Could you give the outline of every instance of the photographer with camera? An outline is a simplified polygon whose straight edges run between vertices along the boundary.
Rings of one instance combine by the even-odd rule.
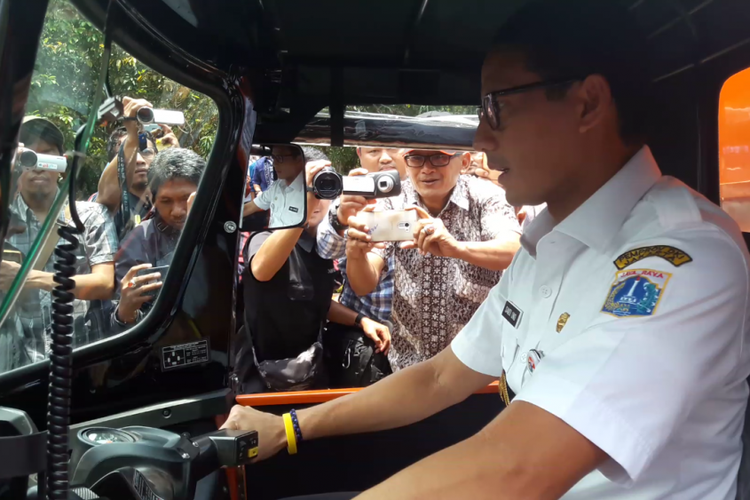
[[[10,206],[11,216],[17,227],[7,238],[8,242],[27,256],[59,191],[58,184],[67,165],[64,156],[64,137],[59,128],[46,118],[28,116],[23,119],[19,142],[24,145],[18,158],[16,168],[21,170],[18,180],[19,191]],[[74,302],[73,345],[78,346],[94,342],[106,335],[108,322],[104,317],[102,302],[111,298],[114,291],[114,256],[117,246],[117,238],[113,222],[105,207],[95,203],[78,201],[75,207],[84,226],[84,233],[76,235],[79,245],[74,252],[77,256],[74,294],[76,298]],[[65,243],[54,228],[42,249],[36,264],[29,274],[25,286],[27,290],[18,305],[19,315],[24,328],[24,353],[27,359],[24,364],[40,360],[46,357],[52,320],[51,315],[52,298],[51,293],[56,284],[53,280],[55,259],[53,252],[56,246]],[[4,259],[0,266],[0,289],[7,291],[20,269],[21,264]],[[57,218],[57,224],[74,227],[67,201]],[[27,164],[24,157],[40,155],[38,160]],[[41,160],[42,155],[50,155],[49,159]]]
[[[392,272],[394,276],[393,309],[393,347],[389,356],[392,368],[398,370],[430,358],[445,348],[471,317],[510,264],[519,246],[520,229],[513,208],[505,200],[504,192],[497,186],[477,178],[459,175],[471,162],[471,154],[451,151],[411,150],[404,154],[409,180],[403,184],[400,196],[380,200],[377,208],[384,211],[416,210],[418,222],[412,225],[413,240],[399,244],[394,242],[372,244],[370,230],[361,215],[350,217],[347,233],[347,274],[352,290],[360,296],[368,295],[377,287],[384,272]]]
[[[358,195],[350,195],[344,194],[331,204],[328,214],[319,227],[317,236],[318,254],[323,258],[336,259],[343,278],[343,287],[339,300],[344,306],[384,324],[390,325],[393,291],[393,265],[387,266],[387,270],[381,275],[377,285],[371,293],[360,297],[352,289],[346,274],[346,242],[344,235],[349,217],[354,215],[377,200]],[[353,366],[353,363],[342,362],[337,356],[348,356],[349,341],[362,341],[371,351],[375,346],[369,346],[359,330],[333,325],[328,328],[326,337],[329,359],[334,385],[351,387],[371,384],[391,372],[387,358],[381,354],[374,354],[368,373],[363,373],[355,380],[348,376],[346,366]],[[357,176],[389,171],[396,171],[401,179],[406,179],[406,167],[403,157],[404,150],[391,148],[357,147],[357,154],[362,168],[351,170],[349,176]],[[364,352],[368,354],[366,350],[358,349],[360,353]]]
[[[155,156],[158,152],[157,141],[151,133],[144,130],[137,118],[138,114],[153,108],[152,104],[145,100],[122,97],[122,119],[126,134],[114,156],[101,174],[96,201],[106,206],[114,218],[119,239],[123,241],[132,228],[140,223],[152,206],[152,198],[148,186],[148,171]],[[158,126],[163,134],[159,141],[164,145],[171,147],[179,147],[179,143],[171,128],[165,125]],[[115,130],[108,144],[108,153],[110,153],[110,147],[120,142],[122,133]]]
[[[132,230],[116,255],[116,277],[120,287],[120,301],[112,316],[112,321],[117,329],[124,329],[140,321],[149,310],[153,296],[162,286],[162,280],[170,263],[189,212],[192,200],[206,166],[205,159],[191,150],[183,148],[171,148],[158,154],[148,171],[148,186],[154,197],[155,217],[142,222]]]
[[[318,199],[311,191],[304,195],[307,199],[307,218],[305,227],[257,232],[251,236],[244,251],[247,264],[243,279],[245,306],[245,324],[246,346],[237,354],[237,363],[243,376],[243,392],[259,392],[263,390],[296,390],[325,386],[327,376],[323,364],[322,332],[327,321],[359,328],[377,345],[378,350],[387,351],[390,345],[390,333],[387,327],[361,315],[332,300],[334,284],[332,260],[320,258],[315,249],[315,235],[319,224],[325,218],[330,201]],[[274,146],[274,155],[287,155],[283,162],[274,161],[276,166],[287,165],[278,172],[280,179],[304,177],[300,192],[305,193],[305,185],[312,186],[316,175],[331,164],[324,154],[313,148],[303,148]]]

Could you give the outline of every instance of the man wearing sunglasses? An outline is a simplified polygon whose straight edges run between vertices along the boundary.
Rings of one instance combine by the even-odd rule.
[[[373,247],[369,240],[368,230],[356,216],[349,219],[347,235],[347,273],[353,292],[364,296],[374,290],[384,272],[393,271],[394,283],[392,314],[393,330],[393,347],[389,356],[392,368],[398,370],[431,358],[443,350],[470,319],[512,260],[518,247],[520,229],[513,208],[506,202],[502,189],[491,183],[460,173],[470,165],[471,157],[469,152],[423,150],[408,150],[404,156],[408,180],[402,184],[402,195],[384,200],[375,208],[379,210],[417,210],[419,222],[413,227],[414,240],[403,244],[389,243]]]

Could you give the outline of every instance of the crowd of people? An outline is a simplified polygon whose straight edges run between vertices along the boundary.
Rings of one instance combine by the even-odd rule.
[[[401,192],[398,196],[376,200],[344,194],[335,200],[320,200],[308,189],[305,227],[247,232],[242,250],[246,347],[239,352],[238,366],[246,366],[243,392],[368,385],[389,374],[428,359],[442,351],[464,327],[499,280],[520,246],[521,222],[526,214],[535,214],[536,208],[516,209],[506,202],[504,191],[491,176],[481,153],[412,149],[358,147],[359,167],[348,174],[355,176],[395,170],[401,179]],[[268,211],[269,228],[285,226],[283,216],[288,212],[289,192],[303,191],[302,186],[311,185],[314,174],[331,162],[320,151],[310,147],[274,146],[272,155],[252,162],[248,175],[244,217],[255,217]],[[418,221],[412,228],[413,241],[373,243],[362,215],[364,211],[397,211],[416,210]]]
[[[141,320],[148,311],[159,289],[188,214],[191,202],[205,168],[205,160],[192,150],[180,148],[177,138],[169,127],[161,125],[157,135],[144,131],[134,118],[139,109],[152,106],[147,101],[127,98],[123,100],[125,121],[111,133],[107,147],[109,163],[102,173],[97,192],[86,201],[76,201],[75,207],[85,231],[76,235],[73,317],[73,347],[85,345],[128,329]],[[0,330],[0,373],[47,358],[49,352],[52,328],[52,307],[56,256],[54,250],[65,243],[54,228],[42,245],[12,311]],[[0,291],[7,292],[15,280],[24,259],[33,252],[33,245],[52,209],[65,174],[57,171],[23,167],[16,163],[12,184],[16,189],[10,204],[10,226],[3,248],[4,257],[0,267]],[[20,153],[27,149],[39,154],[58,156],[64,155],[65,135],[53,122],[42,117],[26,116],[20,131]],[[55,218],[57,225],[75,227],[67,200]]]

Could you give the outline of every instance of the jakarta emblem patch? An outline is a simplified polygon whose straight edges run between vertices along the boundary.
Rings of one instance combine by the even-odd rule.
[[[602,312],[618,317],[641,317],[650,316],[654,314],[668,282],[672,275],[665,272],[647,269],[636,269],[617,272],[615,279],[610,288],[607,298],[603,307]]]
[[[623,270],[634,263],[649,257],[658,257],[663,259],[678,267],[693,260],[686,252],[674,247],[663,245],[658,246],[653,246],[637,248],[624,253],[617,258],[614,263],[618,270]]]

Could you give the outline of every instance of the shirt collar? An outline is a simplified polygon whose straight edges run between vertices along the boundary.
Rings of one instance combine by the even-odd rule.
[[[464,210],[469,210],[469,185],[466,176],[462,175],[458,178],[457,183],[452,192],[448,204],[441,212],[446,210],[451,203]],[[410,178],[402,182],[402,191],[405,197],[405,201],[409,204],[417,205],[423,208],[426,208]]]
[[[536,247],[541,238],[554,229],[579,241],[590,248],[600,251],[606,250],[636,205],[661,177],[661,172],[648,146],[644,146],[603,186],[557,226],[546,208],[531,222],[521,240],[522,245],[532,255],[536,255]]]

